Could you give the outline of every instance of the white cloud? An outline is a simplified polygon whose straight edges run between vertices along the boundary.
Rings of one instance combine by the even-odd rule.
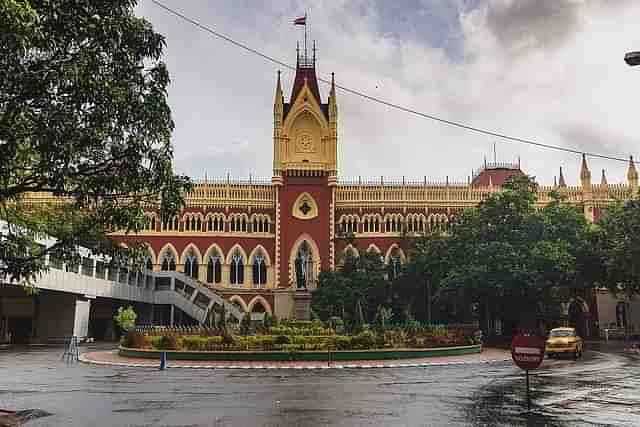
[[[294,63],[295,40],[303,38],[301,29],[290,24],[292,16],[309,9],[311,36],[318,40],[318,72],[325,77],[335,70],[336,82],[407,107],[521,137],[623,157],[638,148],[637,101],[640,90],[640,71],[626,66],[621,59],[626,51],[640,49],[640,33],[636,32],[640,16],[640,2],[493,0],[469,7],[459,1],[454,8],[434,8],[430,2],[422,2],[423,16],[416,7],[405,6],[413,27],[440,25],[445,37],[461,45],[457,48],[397,31],[406,21],[401,10],[387,15],[374,3],[362,1],[299,2],[291,1],[272,3],[166,1],[174,8],[279,59]],[[172,75],[170,98],[176,126],[174,137],[178,170],[200,176],[203,169],[210,175],[271,176],[272,110],[276,71],[279,67],[210,36],[145,2],[138,8],[168,40],[165,59]],[[568,180],[576,184],[579,157],[506,143],[399,112],[339,91],[339,146],[341,175],[434,177],[464,179],[498,141],[498,160],[511,161],[522,155],[524,170],[549,184],[562,164]],[[594,178],[604,166],[611,183],[625,180],[626,165],[616,162],[589,160]],[[293,75],[283,73],[286,97],[290,91]],[[454,13],[449,19],[436,19],[437,14]],[[321,84],[322,97],[326,98],[327,88]]]

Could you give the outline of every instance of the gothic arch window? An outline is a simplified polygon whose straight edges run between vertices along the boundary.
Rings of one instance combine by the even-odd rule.
[[[153,270],[153,264],[150,256],[146,256],[145,263],[145,269],[149,271]]]
[[[237,248],[233,253],[231,258],[230,271],[230,283],[236,285],[244,283],[244,263],[242,255],[240,251]]]
[[[207,283],[213,283],[217,284],[221,283],[222,276],[221,272],[222,268],[222,263],[220,255],[216,251],[214,254],[209,256],[207,266]]]
[[[162,262],[161,263],[161,269],[164,271],[175,271],[176,269],[176,259],[173,253],[171,253],[168,249],[161,258]]]
[[[340,224],[341,232],[347,234],[358,233],[358,229],[359,219],[357,216],[347,215],[340,218]]]
[[[299,289],[307,289],[312,283],[314,279],[314,266],[312,249],[311,248],[307,241],[303,241],[298,250],[295,260],[295,275],[297,287]]]
[[[252,267],[253,285],[265,285],[267,281],[267,269],[265,257],[263,252],[260,249],[253,257]]]
[[[188,254],[185,258],[184,271],[185,274],[193,278],[197,279],[198,277],[199,266],[197,256],[193,250],[194,249],[190,249]]]
[[[254,304],[251,311],[253,313],[265,313],[266,311],[265,307],[263,306],[262,302],[258,301],[254,303]]]

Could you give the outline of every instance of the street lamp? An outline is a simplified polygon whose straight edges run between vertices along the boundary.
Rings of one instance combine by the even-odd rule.
[[[624,58],[625,62],[630,66],[635,66],[640,65],[640,51],[637,51],[633,52],[627,52]]]

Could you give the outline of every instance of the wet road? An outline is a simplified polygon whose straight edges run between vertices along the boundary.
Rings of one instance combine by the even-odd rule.
[[[523,374],[510,363],[422,368],[305,371],[285,370],[171,370],[139,369],[78,364],[68,365],[61,361],[62,348],[35,348],[0,350],[0,409],[38,408],[51,412],[52,416],[29,422],[28,426],[321,426],[397,425],[454,426],[576,426],[589,425],[640,426],[640,357],[621,353],[619,346],[592,346],[581,361],[547,360],[532,378],[534,415],[523,414],[525,403]]]

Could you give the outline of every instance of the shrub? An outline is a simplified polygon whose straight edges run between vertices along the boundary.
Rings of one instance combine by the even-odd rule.
[[[251,331],[251,313],[247,312],[246,312],[242,318],[240,324],[240,334],[245,336],[250,335]]]
[[[122,346],[129,348],[143,348],[148,347],[149,343],[146,338],[145,335],[140,332],[130,330],[125,333],[122,339]]]
[[[150,347],[154,349],[159,349],[160,347],[160,342],[162,338],[162,336],[156,335],[154,336],[147,336],[146,339],[149,344]]]
[[[137,315],[131,306],[125,309],[122,307],[118,308],[117,314],[114,318],[122,330],[127,331],[132,328],[135,324],[136,319]]]
[[[234,338],[228,331],[224,330],[222,336],[222,342],[221,340],[222,345],[229,346],[234,344],[235,342]]]
[[[182,338],[183,347],[188,350],[195,351],[210,351],[215,349],[222,344],[223,336],[211,336],[207,337],[195,336],[186,336]]]
[[[178,336],[174,334],[164,334],[161,338],[158,344],[158,348],[162,350],[181,350],[182,346],[182,339]]]
[[[288,336],[286,335],[278,335],[275,340],[275,344],[283,345],[284,344],[289,344],[290,342],[290,340]]]
[[[377,343],[377,338],[375,334],[371,331],[367,329],[365,329],[357,335],[352,338],[353,348],[362,349],[370,349],[376,347]]]

